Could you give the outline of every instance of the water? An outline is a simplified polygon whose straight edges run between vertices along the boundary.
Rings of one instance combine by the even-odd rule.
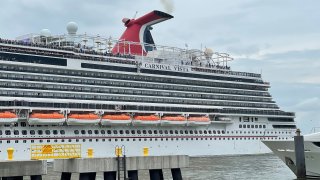
[[[276,180],[291,180],[295,179],[295,175],[289,170],[282,161],[272,154],[268,154],[264,155],[254,155],[232,156],[222,156],[200,157],[190,158],[190,168],[182,168],[182,173],[184,180],[252,180]],[[45,180],[55,180],[60,178],[60,174],[52,171],[52,164],[49,164],[48,174],[42,178]],[[139,171],[139,179],[144,180],[148,180],[149,178],[148,171]],[[168,180],[172,179],[171,176],[170,170],[164,170],[164,179]],[[97,180],[103,180],[102,173],[97,173]],[[72,179],[74,180],[79,179],[79,174],[72,174]]]

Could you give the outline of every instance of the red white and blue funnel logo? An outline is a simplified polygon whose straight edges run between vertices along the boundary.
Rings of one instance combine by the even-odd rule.
[[[152,46],[154,43],[150,30],[153,28],[151,26],[166,20],[169,19],[173,18],[173,16],[163,12],[155,10],[137,19],[131,19],[125,18],[122,20],[127,28],[120,38],[118,43],[116,44],[112,50],[112,53],[115,54],[119,53],[120,54],[127,54],[129,53],[135,55],[142,55],[140,54],[146,55],[148,51],[151,51],[155,48]],[[135,42],[134,44],[130,43],[127,42]],[[144,43],[146,44],[141,46],[141,44],[145,44]]]

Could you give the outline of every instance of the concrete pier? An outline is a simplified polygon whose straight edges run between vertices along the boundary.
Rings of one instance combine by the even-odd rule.
[[[179,155],[177,156],[152,156],[130,157],[126,157],[126,169],[128,172],[128,176],[134,179],[138,179],[138,170],[149,170],[150,174],[150,177],[155,177],[151,179],[163,179],[162,169],[172,169],[172,176],[177,180],[182,179],[181,174],[180,168],[188,167],[189,163],[189,157],[185,155]],[[115,173],[118,169],[118,166],[116,157],[108,157],[106,158],[90,158],[68,159],[55,159],[53,165],[54,171],[64,173],[62,174],[76,173],[80,173],[80,176],[83,175],[83,177],[90,175],[90,178],[93,179],[93,173],[100,172],[104,172],[104,179],[115,180]],[[64,176],[66,180],[70,178],[68,176]]]
[[[41,180],[43,175],[47,174],[47,161],[45,160],[23,160],[15,161],[9,160],[11,161],[0,161],[0,177],[4,180],[14,180],[23,179],[23,176],[30,176],[32,180]]]

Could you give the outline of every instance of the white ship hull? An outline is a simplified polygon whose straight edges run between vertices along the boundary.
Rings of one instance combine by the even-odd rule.
[[[147,126],[129,126],[125,125],[112,127],[97,125],[65,126],[48,125],[42,126],[21,126],[19,121],[18,126],[13,127],[11,131],[18,130],[20,135],[3,135],[1,138],[1,149],[0,156],[3,160],[7,158],[6,148],[14,148],[14,159],[30,159],[30,151],[31,145],[60,144],[81,144],[82,157],[86,157],[86,152],[88,148],[93,148],[96,157],[115,156],[115,147],[124,145],[128,156],[138,156],[143,155],[143,148],[148,146],[150,155],[179,155],[200,156],[223,155],[258,154],[271,152],[260,140],[271,138],[275,140],[292,137],[293,131],[289,130],[282,134],[283,129],[266,131],[265,129],[253,129],[245,132],[238,129],[239,124],[235,122],[226,126],[223,124],[212,124],[208,126],[196,126],[192,127],[184,126]],[[1,126],[0,128],[4,133],[8,128]],[[22,130],[28,130],[26,135],[21,134]],[[34,130],[37,134],[28,134]],[[50,130],[49,135],[45,130]],[[279,135],[274,135],[277,130]],[[58,134],[52,132],[57,130]],[[38,136],[39,131],[43,132]]]
[[[319,146],[317,146],[312,142],[320,142],[320,133],[315,133],[317,134],[312,134],[305,136],[304,143],[305,155],[306,171],[308,176],[320,176],[320,150]],[[292,161],[295,165],[296,163],[294,139],[289,139],[291,140],[275,141],[263,141],[263,143],[269,147],[283,162],[290,166],[290,162],[288,161]]]

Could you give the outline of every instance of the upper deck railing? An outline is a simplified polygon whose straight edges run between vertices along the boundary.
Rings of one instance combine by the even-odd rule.
[[[214,52],[208,48],[205,51],[190,49],[191,50],[174,47],[163,46],[144,43],[130,42],[122,40],[115,40],[111,38],[104,38],[99,36],[77,35],[67,35],[46,37],[34,34],[30,34],[25,36],[20,37],[15,40],[10,40],[0,39],[0,43],[31,47],[37,47],[40,54],[45,55],[72,58],[100,61],[104,61],[127,64],[137,64],[141,62],[187,66],[189,67],[194,71],[209,73],[213,73],[238,76],[244,76],[248,77],[261,78],[261,74],[243,72],[231,71],[230,66],[228,66],[228,62],[234,59],[228,55],[230,54]],[[139,53],[133,53],[129,50],[137,45],[146,47],[149,50],[147,54],[142,51]],[[116,54],[112,53],[112,48],[124,48],[124,51]],[[56,52],[52,54],[50,51]],[[111,59],[121,59],[119,60],[114,60]]]

